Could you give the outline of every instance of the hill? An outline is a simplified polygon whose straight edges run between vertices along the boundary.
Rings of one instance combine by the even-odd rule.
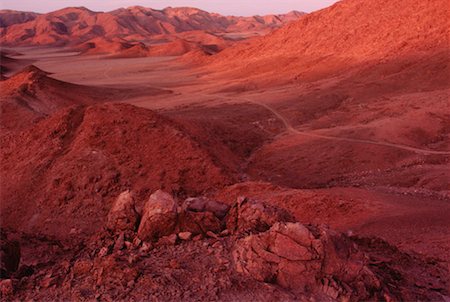
[[[51,234],[66,238],[72,228],[78,228],[89,233],[96,232],[103,223],[112,201],[118,194],[128,188],[135,190],[142,199],[150,192],[161,188],[178,195],[195,194],[229,183],[232,178],[221,166],[219,162],[213,158],[177,124],[149,110],[123,104],[106,104],[102,105],[67,107],[38,122],[33,128],[3,141],[1,154],[2,174],[10,176],[2,178],[1,205],[2,225],[29,231]]]
[[[448,50],[450,29],[448,20],[449,8],[447,1],[443,0],[431,1],[403,0],[395,2],[385,0],[365,1],[348,0],[339,2],[331,7],[312,13],[264,37],[255,40],[249,45],[241,45],[231,48],[212,59],[212,69],[218,70],[235,68],[234,75],[238,74],[242,77],[264,78],[264,84],[273,80],[278,83],[313,81],[319,79],[345,73],[353,68],[366,69],[374,67],[370,72],[375,73],[393,74],[406,71],[415,65],[417,69],[423,68],[423,61],[430,59],[429,65],[443,66],[438,72],[442,75],[448,72]]]

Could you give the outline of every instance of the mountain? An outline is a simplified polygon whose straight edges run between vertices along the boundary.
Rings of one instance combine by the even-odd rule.
[[[82,7],[71,7],[40,15],[25,15],[20,18],[16,16],[21,14],[17,12],[12,12],[10,17],[6,11],[2,13],[2,20],[14,19],[15,21],[2,21],[4,25],[1,31],[1,42],[6,45],[16,46],[21,45],[73,45],[85,42],[93,38],[102,37],[110,39],[115,38],[123,38],[131,42],[136,41],[143,41],[155,35],[174,34],[183,32],[200,30],[211,32],[221,32],[262,31],[279,27],[300,17],[303,13],[293,12],[286,15],[276,15],[260,17],[227,17],[193,8],[184,7],[159,10],[137,6],[106,12],[94,12]]]
[[[345,0],[327,8],[310,14],[268,35],[229,47],[216,55],[203,58],[204,67],[211,71],[210,82],[227,80],[227,84],[215,89],[236,99],[249,90],[248,99],[265,106],[286,120],[286,128],[292,127],[292,135],[266,145],[253,154],[248,172],[252,177],[288,187],[306,188],[367,183],[371,185],[411,187],[448,192],[448,157],[450,130],[448,126],[448,114],[450,87],[449,6],[446,0],[427,1],[409,0],[390,1],[386,0]],[[442,154],[433,161],[431,156],[420,158],[429,151]],[[410,147],[420,149],[412,152]]]
[[[429,1],[407,0],[396,1],[380,0],[368,1],[348,0],[339,2],[328,8],[310,14],[266,36],[254,40],[248,45],[239,45],[228,49],[212,59],[214,69],[220,69],[221,63],[227,71],[234,67],[241,76],[250,75],[273,79],[284,82],[313,80],[335,74],[342,74],[351,67],[358,66],[364,68],[374,65],[384,64],[391,59],[402,61],[404,65],[422,62],[418,58],[428,58],[437,65],[442,64],[442,70],[448,69],[448,51],[450,28],[448,19],[449,13],[448,1],[444,0]]]

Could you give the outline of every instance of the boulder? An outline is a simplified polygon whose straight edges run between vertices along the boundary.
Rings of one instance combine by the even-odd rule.
[[[144,241],[158,241],[159,238],[172,234],[174,232],[177,222],[177,204],[171,195],[160,190],[153,193],[145,204],[142,211],[142,218],[138,230],[138,237]]]
[[[196,198],[189,198],[184,201],[181,207],[178,219],[179,221],[179,229],[183,232],[189,232],[194,235],[201,234],[206,235],[208,231],[219,233],[223,230],[224,226],[223,219],[226,215],[229,209],[229,206],[209,199],[204,197],[200,197]]]
[[[228,205],[203,197],[199,197],[195,198],[190,198],[186,199],[183,205],[184,210],[188,211],[197,212],[210,212],[214,214],[217,218],[222,219],[225,217],[228,212],[230,207]]]
[[[0,298],[5,301],[9,298],[14,294],[14,288],[13,281],[10,279],[3,279],[5,280],[0,280]]]
[[[191,239],[192,237],[192,233],[190,232],[180,232],[178,235],[178,237],[182,240],[187,241]]]
[[[113,205],[108,215],[107,220],[107,228],[111,230],[116,232],[129,231],[135,231],[138,219],[138,215],[135,209],[135,201],[131,192],[129,191],[125,191],[118,196]]]
[[[226,217],[226,228],[235,234],[238,233],[255,233],[267,231],[273,225],[277,222],[295,222],[295,218],[285,210],[254,200],[243,197],[239,197],[236,202],[229,211]]]
[[[237,271],[251,276],[258,281],[275,283],[283,287],[302,294],[311,295],[324,295],[331,299],[346,300],[363,300],[380,298],[373,293],[383,294],[380,283],[374,273],[368,268],[365,256],[350,239],[343,235],[328,230],[328,229],[303,225],[299,223],[276,223],[267,231],[259,234],[251,235],[237,241],[232,253]]]

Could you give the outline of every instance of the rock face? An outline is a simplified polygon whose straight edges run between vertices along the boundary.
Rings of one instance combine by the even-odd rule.
[[[3,230],[0,230],[0,279],[9,278],[13,272],[17,270],[19,266],[21,253],[19,243],[15,241],[8,240],[7,235]]]
[[[135,209],[135,202],[132,195],[130,191],[125,191],[118,196],[111,209],[108,215],[107,222],[107,228],[113,231],[135,231],[138,218],[137,213]]]
[[[226,218],[226,228],[234,233],[244,233],[248,232],[253,233],[266,231],[277,222],[294,222],[295,220],[293,216],[289,214],[286,210],[275,207],[253,200],[240,196],[236,202],[230,210]]]
[[[237,241],[233,253],[235,265],[237,271],[251,276],[259,281],[278,284],[283,287],[294,291],[314,295],[322,295],[332,299],[349,300],[374,298],[374,293],[382,293],[380,282],[367,266],[364,254],[346,237],[323,228],[305,226],[299,223],[283,223],[275,223],[268,231],[246,237]]]
[[[160,190],[153,193],[145,204],[142,213],[142,219],[139,226],[138,233],[139,238],[144,241],[155,241],[161,237],[172,234],[174,232],[177,222],[177,206],[175,201],[171,195]]]

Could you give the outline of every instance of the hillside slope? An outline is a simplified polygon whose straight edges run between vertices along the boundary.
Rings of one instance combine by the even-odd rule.
[[[255,40],[249,45],[238,45],[223,52],[211,60],[212,64],[211,69],[220,70],[234,68],[234,75],[249,76],[256,78],[275,79],[282,82],[294,81],[298,82],[315,80],[325,77],[343,73],[352,67],[377,69],[393,60],[403,64],[404,69],[421,58],[432,58],[436,65],[441,65],[441,75],[448,71],[449,40],[450,34],[448,2],[444,0],[428,1],[408,0],[394,1],[382,0],[366,1],[348,0],[339,2],[331,7],[312,13],[264,37]],[[386,70],[394,74],[397,70]]]

